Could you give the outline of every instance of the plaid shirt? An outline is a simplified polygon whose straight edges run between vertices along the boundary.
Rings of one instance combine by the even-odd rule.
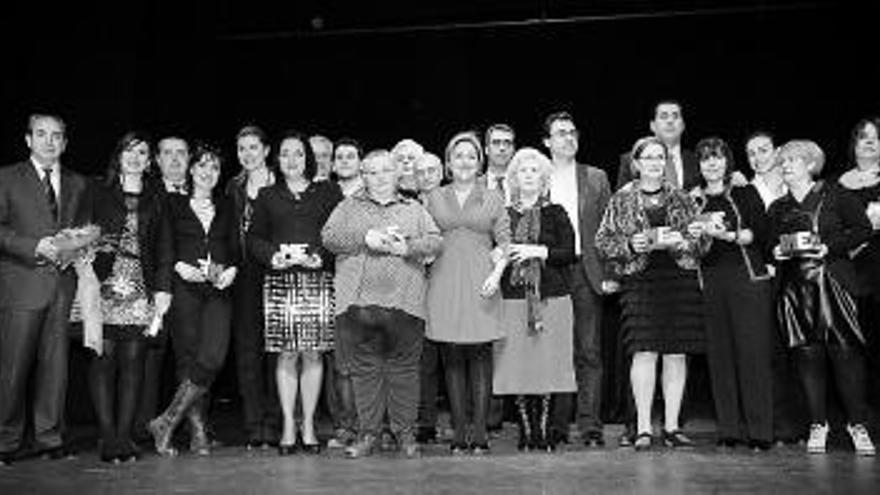
[[[371,199],[365,191],[361,190],[341,202],[331,214],[322,230],[322,240],[325,247],[337,255],[335,283],[337,314],[341,315],[352,305],[364,306],[373,305],[400,310],[424,320],[426,314],[425,301],[427,286],[425,262],[439,252],[442,242],[439,229],[426,209],[417,201],[399,195],[390,203],[383,205]],[[366,246],[365,239],[366,233],[372,228],[382,228],[396,224],[407,239],[409,251],[406,258],[373,251]]]

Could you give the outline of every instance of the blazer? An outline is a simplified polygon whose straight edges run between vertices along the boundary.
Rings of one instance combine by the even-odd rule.
[[[701,175],[699,164],[699,160],[696,154],[692,151],[681,148],[682,169],[684,177],[682,190],[689,191],[700,185]],[[632,171],[632,161],[630,152],[626,152],[621,155],[616,186],[615,190],[618,190],[636,177]]]
[[[7,309],[32,310],[45,307],[51,300],[60,284],[63,290],[72,292],[75,288],[75,275],[72,267],[60,272],[53,266],[39,262],[35,255],[36,246],[41,238],[53,235],[63,228],[83,226],[91,220],[90,180],[62,166],[60,175],[59,217],[57,221],[53,218],[39,177],[31,161],[27,160],[22,162],[0,169],[0,308]]]
[[[164,205],[157,241],[157,252],[158,264],[155,282],[157,291],[170,292],[175,275],[174,266],[179,260],[197,267],[199,259],[205,259],[209,253],[212,261],[227,266],[238,265],[240,257],[237,227],[232,202],[223,195],[215,196],[215,215],[207,233],[191,207],[189,196],[169,194]]]
[[[590,285],[597,294],[601,294],[601,282],[606,279],[604,264],[595,243],[595,237],[601,223],[603,215],[611,196],[611,189],[606,173],[597,167],[579,164],[576,168],[576,175],[578,195],[578,215],[580,238],[580,247],[582,266]]]
[[[139,260],[143,272],[145,285],[148,293],[154,292],[157,262],[156,243],[162,211],[161,207],[167,194],[161,184],[154,181],[148,181],[145,177],[137,208]],[[125,196],[119,183],[109,185],[105,184],[95,185],[93,197],[93,220],[101,229],[103,235],[118,235],[123,231],[128,211],[125,204]],[[97,276],[101,281],[111,274],[116,256],[116,252],[98,252],[93,265]]]

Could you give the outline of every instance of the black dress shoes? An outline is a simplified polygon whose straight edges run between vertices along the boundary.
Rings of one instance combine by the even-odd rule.
[[[602,432],[592,431],[587,433],[584,439],[584,445],[589,448],[600,448],[605,446],[605,441]]]
[[[72,459],[76,457],[76,452],[70,448],[62,445],[54,448],[50,448],[42,452],[42,458],[49,460],[55,460]]]

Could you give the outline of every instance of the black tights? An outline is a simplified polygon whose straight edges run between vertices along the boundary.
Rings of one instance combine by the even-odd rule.
[[[487,427],[487,419],[491,397],[492,379],[492,343],[482,343],[478,344],[444,344],[441,349],[444,362],[447,389],[454,430],[454,443],[465,443],[468,405],[472,407],[473,434],[471,441],[476,444],[484,444],[488,442]],[[471,403],[467,401],[469,388]]]
[[[115,440],[126,441],[130,440],[134,419],[138,410],[144,373],[146,342],[142,340],[133,340],[121,341],[103,340],[103,355],[93,357],[89,371],[89,384],[98,422],[99,430],[102,440],[106,442]]]
[[[833,377],[850,423],[855,424],[864,423],[866,419],[866,375],[864,357],[860,350],[852,348],[844,348],[837,346],[813,345],[795,349],[795,353],[799,375],[807,400],[812,423],[825,423],[827,418],[826,393],[830,359]]]

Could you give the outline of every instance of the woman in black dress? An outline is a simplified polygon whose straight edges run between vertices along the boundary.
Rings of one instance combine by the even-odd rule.
[[[315,454],[321,449],[315,431],[313,418],[321,388],[323,368],[321,353],[333,348],[334,313],[333,274],[333,259],[321,243],[320,232],[332,210],[343,197],[339,186],[333,181],[314,181],[317,167],[310,145],[303,134],[288,131],[281,138],[278,148],[278,158],[281,177],[277,183],[261,191],[255,203],[253,221],[248,234],[248,246],[255,259],[267,268],[263,289],[265,321],[264,338],[266,352],[279,353],[276,375],[278,393],[283,414],[283,430],[279,445],[279,454],[284,455],[292,454],[300,442],[294,415],[298,390],[302,398],[302,449]]]
[[[811,422],[807,451],[811,453],[825,453],[828,428],[826,405],[827,379],[833,378],[844,404],[849,423],[847,428],[857,452],[862,455],[873,455],[875,450],[865,426],[867,419],[865,395],[864,337],[859,324],[853,295],[856,290],[856,274],[850,258],[871,236],[871,225],[858,199],[851,193],[834,184],[815,180],[824,165],[824,155],[819,146],[810,141],[790,141],[781,147],[778,156],[789,193],[774,202],[768,212],[773,253],[779,265],[781,292],[778,302],[780,328],[797,361],[799,375],[808,404]]]
[[[720,138],[707,138],[699,142],[695,149],[700,161],[702,184],[692,192],[700,208],[701,218],[692,224],[692,231],[711,239],[711,246],[701,260],[706,329],[706,348],[716,413],[719,446],[730,447],[745,440],[753,450],[768,450],[771,444],[773,431],[772,416],[771,361],[774,332],[770,275],[765,262],[766,229],[767,225],[765,210],[761,197],[754,185],[731,187],[730,179],[734,166],[731,150]]]
[[[170,293],[156,293],[154,241],[160,212],[157,188],[149,173],[151,150],[148,136],[138,132],[129,132],[119,139],[104,181],[95,188],[94,221],[102,230],[102,247],[97,253],[93,265],[101,285],[100,307],[103,324],[101,352],[93,356],[89,370],[89,385],[99,427],[101,460],[107,462],[134,460],[139,455],[132,438],[132,425],[140,402],[148,337],[145,333],[153,315],[155,300],[170,302]]]
[[[221,194],[215,194],[222,163],[219,152],[213,147],[197,143],[188,176],[190,196],[169,195],[165,204],[157,240],[158,260],[157,287],[163,291],[171,291],[173,298],[172,315],[173,321],[172,342],[180,384],[171,403],[163,413],[149,423],[157,452],[164,456],[173,456],[177,453],[171,444],[173,432],[183,416],[187,414],[191,427],[191,451],[205,456],[210,453],[204,418],[204,396],[222,367],[226,356],[230,334],[231,304],[229,290],[237,274],[238,254],[237,229],[232,204]]]
[[[662,441],[668,447],[690,447],[694,443],[680,430],[679,417],[687,375],[687,354],[704,352],[704,341],[702,300],[697,280],[698,258],[705,246],[705,239],[691,234],[687,228],[698,212],[693,198],[663,178],[670,158],[665,144],[657,138],[649,137],[637,141],[632,151],[633,165],[638,178],[621,187],[610,200],[596,237],[596,245],[609,267],[623,281],[622,320],[623,341],[627,352],[632,355],[630,378],[637,411],[637,435],[634,445],[637,450],[649,449],[653,444],[651,410],[655,390],[657,358],[662,355],[663,370],[661,377],[665,407]]]

